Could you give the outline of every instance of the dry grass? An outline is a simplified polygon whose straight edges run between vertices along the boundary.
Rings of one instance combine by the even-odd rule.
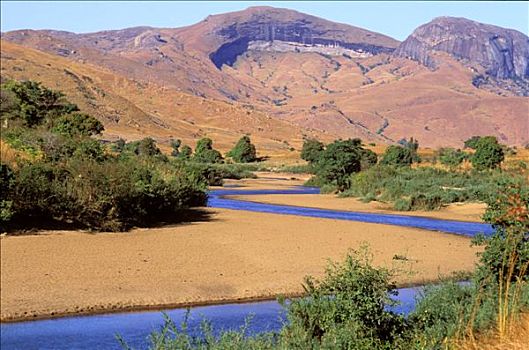
[[[454,349],[465,350],[525,350],[529,349],[529,313],[524,313],[511,329],[511,330],[502,337],[498,331],[488,334],[484,334],[473,339],[467,339],[454,344]]]
[[[13,149],[10,145],[0,139],[0,158],[1,162],[6,164],[12,167],[16,167],[17,162],[21,159],[31,159],[31,156],[21,151]]]

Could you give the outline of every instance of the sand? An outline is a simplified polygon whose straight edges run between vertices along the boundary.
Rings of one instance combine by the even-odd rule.
[[[342,260],[349,249],[356,249],[367,241],[374,256],[374,263],[380,266],[397,267],[402,271],[396,280],[402,285],[436,280],[455,271],[471,271],[476,261],[477,248],[471,247],[469,238],[435,232],[376,224],[217,209],[205,209],[211,216],[209,221],[147,229],[135,229],[126,233],[92,233],[65,231],[43,231],[33,235],[1,237],[1,321],[9,321],[77,314],[160,308],[234,301],[273,298],[279,295],[299,295],[302,291],[301,282],[305,275],[321,276],[329,259]],[[256,187],[264,186],[267,180],[254,180]],[[395,255],[407,256],[408,261],[394,260]]]

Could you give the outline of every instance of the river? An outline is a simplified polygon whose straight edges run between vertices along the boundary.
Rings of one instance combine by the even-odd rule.
[[[141,349],[147,346],[149,333],[160,328],[163,324],[163,316],[161,311],[118,313],[72,317],[66,317],[54,319],[0,324],[0,346],[2,350],[16,349],[122,349],[115,336],[119,333],[132,348]],[[319,193],[319,189],[310,187],[295,187],[281,190],[256,190],[226,189],[211,191],[208,203],[209,207],[270,213],[367,222],[419,228],[469,236],[473,236],[479,233],[490,234],[494,231],[491,226],[486,224],[399,215],[364,213],[260,203],[226,198],[226,196],[239,195],[284,194],[298,195]],[[189,316],[189,329],[196,334],[201,321],[205,319],[210,321],[216,332],[229,329],[239,329],[251,314],[252,318],[248,330],[250,334],[280,329],[285,321],[284,309],[275,300],[249,303],[216,305],[191,308]],[[402,303],[394,311],[407,314],[414,307],[416,295],[421,288],[404,288],[399,290],[398,300]],[[184,309],[173,309],[164,311],[175,323],[180,324],[188,311]]]

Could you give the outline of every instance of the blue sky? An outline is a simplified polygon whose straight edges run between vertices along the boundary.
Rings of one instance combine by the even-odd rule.
[[[415,1],[360,2],[302,1],[266,1],[252,2],[240,1],[150,2],[120,2],[58,1],[54,2],[48,1],[1,1],[1,31],[8,31],[18,29],[53,29],[71,31],[80,33],[145,25],[156,27],[178,27],[192,24],[204,19],[207,15],[240,10],[250,6],[263,5],[293,9],[335,21],[349,24],[385,34],[400,40],[404,39],[418,26],[425,23],[438,16],[453,16],[464,17],[482,22],[519,30],[527,35],[529,19],[529,2],[475,2],[455,1],[451,2]]]

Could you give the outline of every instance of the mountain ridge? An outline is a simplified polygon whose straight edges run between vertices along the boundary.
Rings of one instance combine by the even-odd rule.
[[[459,57],[449,50],[440,50],[424,45],[417,48],[409,44],[413,34],[401,43],[392,38],[357,27],[332,22],[296,11],[266,7],[257,7],[231,13],[212,15],[195,24],[179,28],[156,28],[147,26],[80,34],[58,31],[19,31],[2,33],[2,39],[83,65],[92,65],[137,82],[169,91],[173,94],[188,94],[213,103],[227,103],[235,108],[262,114],[298,127],[295,138],[299,141],[303,133],[323,138],[344,137],[360,137],[370,142],[392,143],[409,136],[417,137],[424,146],[457,146],[474,134],[492,134],[498,136],[502,142],[521,145],[529,141],[528,99],[523,96],[526,77],[518,74],[523,71],[525,46],[517,40],[513,45],[522,52],[522,59],[513,54],[518,69],[487,71],[487,61],[474,61]],[[167,110],[158,117],[161,121],[172,118]],[[451,17],[434,18],[434,22],[455,21]],[[227,55],[214,56],[224,44]],[[222,114],[227,126],[232,124],[229,114]],[[2,75],[17,77],[12,71],[3,70]],[[135,104],[144,104],[138,95],[134,93]],[[457,43],[464,39],[464,35],[457,33]],[[435,68],[431,66],[425,57],[436,62]],[[205,115],[203,120],[212,120],[211,116]],[[39,79],[37,74],[26,78]],[[489,31],[492,26],[483,24]],[[245,131],[251,133],[251,125]],[[289,138],[283,133],[283,141]]]

